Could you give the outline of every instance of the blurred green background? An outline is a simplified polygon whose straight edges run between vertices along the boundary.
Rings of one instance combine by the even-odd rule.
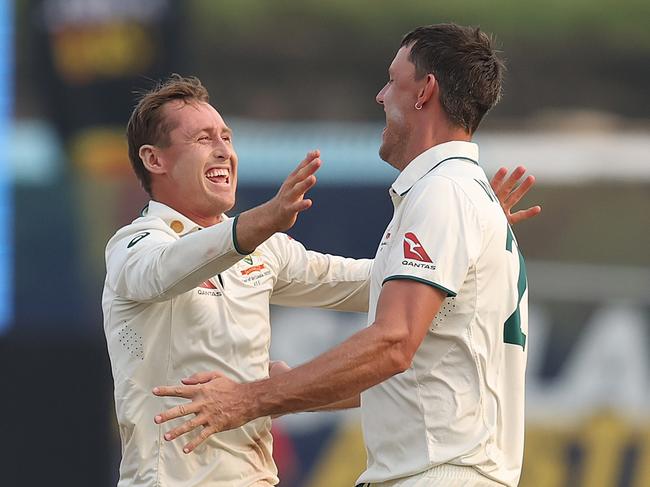
[[[644,487],[650,485],[650,105],[650,2],[641,0],[442,2],[435,1],[153,0],[3,0],[9,16],[3,34],[12,49],[3,61],[9,68],[11,116],[3,158],[10,173],[12,221],[4,227],[11,240],[12,318],[0,327],[0,384],[6,392],[0,410],[7,438],[0,455],[3,485],[109,486],[116,483],[120,447],[114,420],[110,370],[103,337],[100,297],[104,274],[103,246],[116,229],[135,218],[147,199],[130,171],[123,130],[138,93],[172,72],[199,76],[210,91],[212,103],[234,129],[234,143],[240,157],[240,186],[236,211],[248,208],[273,195],[283,177],[308,148],[321,148],[325,164],[311,196],[315,204],[290,233],[310,248],[357,257],[371,257],[392,210],[386,191],[396,174],[377,158],[384,113],[374,101],[402,35],[418,25],[448,21],[476,25],[493,34],[508,66],[503,100],[485,119],[477,138],[486,172],[523,163],[537,177],[538,185],[522,205],[541,203],[543,215],[514,229],[529,264],[531,316],[527,439],[522,487]],[[329,414],[305,414],[281,419],[273,426],[282,487],[352,486],[365,461],[356,412]],[[365,324],[365,316],[274,308],[272,355],[295,366],[340,341]]]

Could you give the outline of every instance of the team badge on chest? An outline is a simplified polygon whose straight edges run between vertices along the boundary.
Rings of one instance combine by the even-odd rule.
[[[261,252],[255,251],[242,259],[236,266],[237,273],[242,282],[249,285],[254,286],[260,285],[264,278],[270,275],[271,271],[264,262]]]

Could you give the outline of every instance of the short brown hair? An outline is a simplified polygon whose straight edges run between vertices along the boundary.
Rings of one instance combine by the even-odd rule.
[[[451,121],[471,133],[475,132],[484,116],[501,98],[503,76],[505,69],[504,62],[497,56],[491,37],[478,28],[462,26],[450,23],[418,27],[404,36],[400,47],[411,47],[409,60],[415,64],[417,79],[432,73],[439,84],[441,105]]]
[[[131,115],[127,125],[128,152],[131,164],[145,191],[151,196],[151,175],[144,165],[139,155],[139,150],[143,145],[148,144],[164,147],[169,144],[169,134],[173,128],[170,124],[163,119],[162,108],[166,103],[176,100],[181,100],[185,102],[191,102],[195,101],[209,103],[209,93],[197,77],[183,77],[177,74],[172,74],[168,79],[159,81],[154,88],[142,95]]]

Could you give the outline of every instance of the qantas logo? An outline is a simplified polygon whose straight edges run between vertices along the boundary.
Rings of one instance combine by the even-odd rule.
[[[199,285],[198,294],[199,295],[218,297],[223,296],[222,292],[218,290],[216,286],[208,279]]]
[[[422,262],[431,263],[432,261],[428,255],[420,242],[414,233],[409,232],[405,234],[403,243],[404,257],[406,259],[416,260]]]

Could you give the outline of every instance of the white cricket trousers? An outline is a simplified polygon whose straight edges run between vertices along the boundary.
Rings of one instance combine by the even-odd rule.
[[[493,481],[478,473],[474,468],[444,464],[414,475],[384,482],[360,484],[356,487],[503,487],[503,484]]]

